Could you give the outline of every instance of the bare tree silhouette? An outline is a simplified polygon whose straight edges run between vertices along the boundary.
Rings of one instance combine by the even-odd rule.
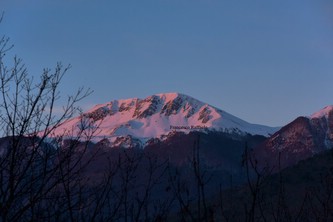
[[[63,77],[70,69],[70,65],[65,67],[58,62],[54,70],[44,69],[38,81],[29,75],[22,59],[14,56],[12,64],[9,64],[8,54],[13,47],[10,43],[9,38],[3,35],[0,39],[0,132],[2,136],[0,143],[0,215],[1,221],[12,221],[25,220],[30,221],[41,220],[46,214],[49,200],[66,199],[66,209],[72,221],[76,220],[71,211],[77,204],[79,197],[76,187],[80,182],[80,172],[89,161],[82,162],[85,151],[87,146],[79,142],[84,135],[87,140],[95,131],[90,127],[82,128],[75,138],[65,147],[63,146],[66,135],[59,135],[51,141],[50,137],[54,137],[54,129],[80,111],[76,104],[93,91],[80,88],[74,96],[68,96],[66,104],[62,106],[63,113],[59,116],[55,114],[55,108],[60,98],[59,86]],[[55,196],[62,188],[65,192],[65,197]]]

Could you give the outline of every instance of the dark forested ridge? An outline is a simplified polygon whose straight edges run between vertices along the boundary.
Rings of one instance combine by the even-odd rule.
[[[244,171],[241,166],[242,155],[246,141],[254,145],[263,141],[264,137],[243,136],[218,133],[207,134],[203,133],[191,133],[187,135],[178,132],[163,143],[156,143],[145,148],[134,148],[110,147],[108,143],[100,142],[96,144],[72,139],[42,141],[39,137],[7,137],[1,139],[0,144],[2,152],[0,169],[2,177],[1,190],[11,192],[10,196],[3,195],[0,199],[1,207],[11,203],[11,209],[1,208],[2,221],[22,220],[49,221],[133,221],[143,220],[152,221],[158,220],[162,221],[173,220],[190,217],[194,220],[208,216],[203,214],[198,215],[191,208],[198,202],[201,209],[217,190],[228,187],[232,178],[234,184],[241,184],[244,180]],[[15,158],[9,158],[12,154],[15,151]]]
[[[38,138],[2,138],[0,144],[3,158],[4,150],[12,148],[13,141],[20,141],[19,151],[20,165],[15,172],[15,181],[11,182],[5,159],[2,158],[1,173],[2,177],[1,190],[14,189],[11,197],[2,192],[1,207],[11,200],[14,207],[4,211],[7,208],[2,207],[2,215],[6,211],[6,217],[1,221],[8,221],[14,218],[23,221],[168,221],[320,221],[324,218],[331,219],[333,176],[332,178],[333,160],[332,152],[328,151],[299,162],[298,164],[274,173],[271,167],[263,168],[257,164],[259,160],[255,158],[252,148],[265,141],[265,137],[232,135],[221,133],[206,134],[202,133],[191,133],[186,136],[180,132],[161,144],[156,143],[146,149],[132,148],[110,147],[108,143],[94,143],[75,140],[62,140],[59,147],[55,142],[42,143]],[[39,151],[33,162],[29,162],[34,149]],[[12,182],[15,188],[9,187]]]

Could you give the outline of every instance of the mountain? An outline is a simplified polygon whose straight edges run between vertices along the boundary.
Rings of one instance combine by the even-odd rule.
[[[261,125],[249,123],[226,112],[186,95],[178,93],[167,93],[153,95],[143,99],[135,98],[120,100],[116,100],[103,104],[97,105],[85,113],[79,116],[64,122],[60,127],[55,130],[55,135],[61,135],[69,132],[74,134],[78,132],[80,128],[87,128],[92,126],[96,131],[94,135],[93,140],[97,142],[104,139],[108,139],[114,146],[144,146],[148,143],[158,140],[163,140],[177,132],[181,132],[187,134],[194,131],[207,132],[214,131],[232,133],[243,135],[247,134],[269,136],[279,129]]]
[[[280,167],[284,168],[284,167],[292,165],[303,159],[309,158],[315,154],[322,152],[333,147],[333,106],[328,106],[308,117],[299,117],[279,130],[258,147],[255,149],[259,159],[262,159],[264,163],[273,163],[276,167],[278,164],[278,160],[280,157]]]

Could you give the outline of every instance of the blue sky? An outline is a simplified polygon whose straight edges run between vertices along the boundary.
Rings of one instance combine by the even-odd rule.
[[[58,61],[73,65],[60,88],[63,95],[72,94],[78,87],[83,86],[93,89],[94,93],[80,103],[84,108],[111,100],[135,97],[143,98],[153,94],[167,92],[181,92],[213,105],[250,122],[274,126],[283,125],[300,115],[309,115],[327,105],[333,104],[333,2],[329,0],[271,0],[240,0],[234,1],[222,0],[64,0],[1,0],[0,9],[6,12],[0,28],[0,34],[6,34],[15,45],[12,54],[16,54],[24,59],[31,75],[39,75],[44,67],[53,68]]]

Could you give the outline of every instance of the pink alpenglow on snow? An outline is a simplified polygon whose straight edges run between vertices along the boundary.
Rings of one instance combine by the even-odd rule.
[[[333,110],[333,105],[329,105],[331,106],[327,106],[321,110],[317,112],[316,112],[310,116],[311,119],[318,118],[326,117],[325,118],[327,119],[331,112],[331,115]]]
[[[178,131],[188,133],[191,131],[219,131],[242,134],[262,135],[268,136],[280,129],[276,127],[269,127],[261,125],[249,123],[230,114],[184,94],[176,93],[166,93],[164,94],[158,94],[150,96],[144,99],[135,98],[122,100],[116,100],[103,104],[97,105],[87,112],[62,124],[55,132],[56,135],[60,135],[65,131],[77,130],[82,126],[82,122],[89,122],[98,127],[93,140],[98,141],[105,138],[114,141],[119,137],[131,136],[132,138],[136,138],[144,142],[152,138],[160,138],[174,131]]]

